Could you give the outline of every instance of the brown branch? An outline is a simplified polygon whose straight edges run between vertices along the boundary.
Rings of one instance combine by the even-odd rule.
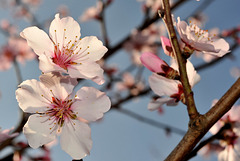
[[[240,77],[231,87],[221,98],[216,104],[216,105],[211,108],[206,114],[202,115],[200,115],[196,120],[195,118],[195,123],[190,126],[189,125],[189,129],[186,134],[180,142],[176,147],[169,155],[166,159],[165,161],[182,161],[186,159],[189,154],[196,145],[200,140],[208,131],[225,113],[229,111],[234,103],[239,99],[240,95]]]
[[[162,18],[167,28],[170,39],[173,49],[173,51],[177,59],[178,64],[179,68],[180,75],[180,79],[182,83],[187,106],[188,113],[189,115],[190,121],[194,120],[195,118],[199,116],[199,114],[195,105],[194,99],[193,97],[193,93],[191,89],[187,75],[186,66],[186,60],[183,56],[180,48],[175,30],[173,25],[172,18],[171,10],[169,2],[169,0],[162,0],[163,8],[163,12],[159,14]]]
[[[104,3],[103,0],[99,0],[103,3],[102,10],[99,16],[100,16],[99,20],[100,22],[102,34],[105,45],[108,49],[109,46],[109,43],[108,36],[106,28],[105,15],[105,11],[107,4]]]
[[[214,141],[215,140],[224,138],[223,137],[224,131],[231,128],[231,125],[227,123],[227,124],[224,125],[216,134],[211,136],[200,143],[198,145],[188,156],[186,160],[188,160],[192,158],[197,155],[198,151],[206,145]]]

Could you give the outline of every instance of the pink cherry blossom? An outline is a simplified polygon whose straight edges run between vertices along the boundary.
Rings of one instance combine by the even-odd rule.
[[[210,131],[212,134],[216,134],[224,125],[228,124],[230,128],[226,128],[223,132],[223,136],[220,140],[220,145],[223,149],[218,155],[218,159],[222,161],[237,161],[239,160],[240,146],[240,118],[239,114],[240,110],[240,106],[238,105],[234,105],[230,111],[229,111],[216,123],[214,125],[210,130]]]
[[[1,50],[0,53],[0,70],[6,70],[10,68],[12,63],[15,59],[21,63],[24,63],[26,59],[27,60],[31,60],[35,58],[36,56],[31,49],[27,44],[26,41],[20,38],[9,38],[8,43],[9,44],[4,45]]]
[[[151,26],[146,29],[145,29],[142,31],[133,30],[131,36],[130,40],[125,42],[123,48],[131,54],[131,56],[132,62],[136,65],[142,65],[140,58],[141,54],[145,52],[157,53],[157,48],[156,43],[159,38],[159,33],[161,32],[157,25],[151,25]]]
[[[116,86],[117,90],[121,91],[125,91],[129,90],[132,95],[136,95],[140,93],[139,92],[143,90],[145,86],[144,85],[142,81],[137,81],[135,80],[133,75],[130,74],[132,73],[125,72],[122,77],[122,81],[117,83],[116,82]]]
[[[27,40],[28,44],[35,52],[39,57],[39,68],[45,73],[56,71],[68,74],[74,78],[81,78],[90,79],[94,81],[99,84],[104,84],[103,69],[95,62],[100,60],[107,51],[107,48],[103,45],[101,41],[94,36],[80,38],[80,27],[78,23],[71,17],[67,17],[60,19],[59,14],[55,14],[55,18],[51,23],[49,31],[50,37],[42,30],[36,27],[30,27],[25,29],[21,32],[21,36]]]
[[[163,36],[161,36],[160,39],[161,39],[162,47],[164,51],[165,54],[169,56],[174,57],[174,55],[171,43],[169,39]]]
[[[141,61],[144,66],[146,67],[151,71],[157,73],[164,73],[164,67],[161,66],[168,66],[168,65],[165,61],[161,59],[156,55],[152,53],[148,52],[146,52],[142,54],[140,58]]]
[[[185,103],[185,99],[183,91],[183,87],[180,81],[178,80],[169,79],[161,75],[156,74],[158,73],[153,73],[149,78],[149,83],[150,87],[153,91],[153,92],[159,96],[160,96],[160,98],[156,100],[152,100],[148,106],[149,111],[150,110],[155,110],[159,105],[159,107],[163,105],[163,104],[172,105],[176,105],[177,102],[181,101],[184,103]],[[187,70],[189,82],[192,88],[193,88],[195,84],[197,84],[200,80],[200,76],[198,75],[190,61],[187,61]],[[172,64],[171,66],[173,69],[178,70],[178,66],[175,60]]]
[[[181,39],[185,44],[185,47],[188,48],[188,52],[190,50],[194,50],[204,52],[202,53],[210,54],[216,56],[221,57],[227,53],[229,52],[229,45],[224,39],[220,38],[215,38],[210,35],[207,30],[203,30],[198,27],[197,25],[193,24],[188,25],[185,21],[180,21],[180,17],[177,18],[178,22],[175,23],[176,27]]]
[[[240,77],[240,67],[234,67],[230,69],[230,73],[232,77],[236,78],[236,79]]]
[[[163,76],[167,78],[178,79],[179,79],[179,75],[178,71],[177,71],[172,68],[163,60],[154,54],[149,52],[146,52],[142,54],[140,58],[143,65],[149,69],[151,71]]]
[[[110,99],[103,93],[92,87],[84,87],[77,91],[76,96],[73,92],[73,88],[77,85],[77,80],[68,76],[63,76],[58,73],[48,73],[40,76],[40,81],[34,80],[27,80],[20,84],[18,89],[16,91],[16,97],[20,107],[24,112],[33,113],[29,118],[23,129],[23,131],[28,141],[29,145],[33,148],[38,148],[38,147],[51,142],[55,139],[57,135],[61,135],[60,142],[62,149],[70,155],[74,159],[80,159],[89,154],[92,146],[91,133],[88,123],[89,122],[95,121],[103,117],[103,113],[107,112],[110,108]]]
[[[19,133],[11,133],[11,132],[13,129],[14,128],[2,130],[1,129],[0,127],[0,143],[1,143],[6,140],[10,138],[13,138],[19,135]]]
[[[88,8],[81,16],[80,18],[79,18],[81,22],[85,22],[93,19],[97,19],[101,17],[99,16],[102,11],[103,7],[103,2],[101,1],[97,1],[97,2],[96,6]]]

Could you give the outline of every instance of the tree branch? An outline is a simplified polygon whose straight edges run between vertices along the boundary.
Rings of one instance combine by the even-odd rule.
[[[176,147],[169,155],[165,160],[166,161],[181,161],[186,159],[189,154],[196,145],[200,140],[208,131],[225,113],[229,111],[234,103],[239,99],[240,95],[240,77],[231,87],[221,98],[216,104],[216,105],[211,108],[207,113],[198,117],[195,122],[194,126],[190,126],[189,129],[186,134],[180,142]]]
[[[173,47],[173,51],[177,59],[178,64],[179,68],[180,75],[180,79],[182,83],[187,106],[188,113],[189,115],[190,121],[194,120],[195,118],[199,116],[199,114],[195,105],[194,99],[193,97],[193,93],[191,89],[191,87],[188,80],[186,68],[186,60],[183,56],[180,48],[175,30],[173,25],[171,11],[169,0],[162,0],[163,8],[163,12],[158,15],[163,16],[162,18],[167,28],[172,46]]]

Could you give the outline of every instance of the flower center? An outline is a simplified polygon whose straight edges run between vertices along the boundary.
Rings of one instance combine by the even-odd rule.
[[[59,42],[58,44],[57,34],[57,30],[55,30],[55,43],[53,40],[54,46],[54,52],[52,58],[51,58],[53,62],[54,63],[67,71],[69,66],[80,64],[82,63],[80,63],[75,62],[77,61],[79,62],[80,58],[83,61],[87,59],[89,58],[82,58],[84,57],[88,54],[91,54],[86,50],[90,47],[88,46],[84,49],[78,46],[81,44],[81,39],[78,38],[78,36],[75,36],[75,40],[74,41],[70,40],[67,43],[66,41],[67,37],[65,35],[66,29],[64,29],[63,40],[63,44],[60,46]]]
[[[50,123],[54,125],[49,129],[54,131],[54,130],[58,129],[58,132],[60,132],[60,128],[64,125],[65,121],[69,122],[74,125],[76,124],[71,120],[76,120],[77,118],[77,113],[74,113],[71,108],[71,106],[74,102],[74,100],[70,99],[69,100],[69,95],[67,98],[63,99],[59,99],[57,98],[53,95],[50,101],[49,99],[48,99],[42,95],[42,97],[46,99],[50,104],[47,110],[43,113],[41,114],[44,114],[39,116],[41,117],[45,116],[49,118],[45,121],[53,121]],[[53,91],[51,90],[50,90],[51,92]],[[38,113],[37,111],[36,113]]]
[[[186,102],[185,97],[183,91],[183,86],[180,84],[178,84],[178,93],[172,95],[169,97],[176,99],[175,102],[183,101],[181,102],[185,104]]]
[[[194,34],[193,34],[196,40],[201,41],[208,42],[206,41],[210,42],[214,42],[210,39],[212,38],[209,36],[208,30],[203,30],[199,28],[196,24],[191,24],[191,22],[190,20],[189,28],[191,32],[194,32]]]

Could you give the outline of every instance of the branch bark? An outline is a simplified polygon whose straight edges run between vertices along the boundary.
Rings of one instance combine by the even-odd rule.
[[[190,86],[187,74],[186,65],[187,60],[183,57],[182,52],[180,48],[175,30],[173,25],[171,11],[169,0],[162,0],[163,8],[163,12],[159,14],[162,18],[167,28],[169,36],[173,49],[173,51],[176,57],[178,63],[180,75],[180,79],[183,86],[184,95],[186,100],[187,107],[188,113],[190,120],[191,121],[198,117],[199,115],[199,114],[195,105],[194,99],[193,97],[193,93]]]
[[[166,161],[180,161],[185,160],[188,156],[188,155],[200,140],[208,131],[225,113],[229,111],[234,103],[239,99],[240,95],[240,77],[231,87],[221,98],[216,104],[216,105],[211,108],[207,113],[203,115],[199,115],[199,117],[195,120],[195,124],[191,124],[194,126],[189,126],[189,128],[186,134],[180,142],[176,147],[169,155],[165,160]]]

